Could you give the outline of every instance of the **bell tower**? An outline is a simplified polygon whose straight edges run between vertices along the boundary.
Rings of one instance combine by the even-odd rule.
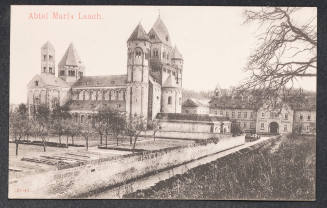
[[[46,74],[55,75],[55,50],[52,44],[48,41],[41,47],[41,74]]]
[[[130,116],[138,115],[144,117],[142,118],[147,118],[148,112],[148,102],[149,80],[149,63],[148,63],[151,44],[147,35],[144,29],[140,23],[139,23],[129,38],[127,42],[128,51],[127,70],[127,77],[128,83],[126,101],[126,106],[127,114]]]

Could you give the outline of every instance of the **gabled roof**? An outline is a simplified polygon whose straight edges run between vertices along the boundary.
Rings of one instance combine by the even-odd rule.
[[[171,42],[167,27],[165,25],[159,16],[158,18],[151,29],[149,33],[149,34],[154,33],[158,37],[161,42],[166,44],[170,46],[172,45]]]
[[[82,65],[82,63],[72,42],[67,49],[64,55],[59,63],[60,66],[66,66],[64,65],[74,66],[78,66]]]
[[[54,50],[54,46],[49,42],[51,41],[48,41],[40,48],[44,49],[49,48],[47,49]]]
[[[192,98],[188,98],[182,105],[184,107],[209,107],[209,105],[208,101],[200,100]]]
[[[256,100],[252,99],[242,99],[238,97],[235,97],[223,95],[224,96],[218,97],[213,97],[209,102],[210,108],[214,108],[231,109],[257,109],[263,104],[261,103],[257,103]]]
[[[183,57],[181,53],[179,51],[176,45],[173,50],[172,59],[183,59]]]
[[[28,84],[28,88],[43,87],[70,87],[70,85],[66,82],[60,78],[57,77],[51,74],[42,73],[42,74],[38,75],[40,74],[35,75],[32,79]],[[35,81],[38,81],[38,86],[35,86]]]
[[[111,75],[107,76],[84,76],[72,85],[72,88],[85,87],[105,87],[122,86],[126,86],[127,84],[127,75]]]
[[[128,40],[128,41],[141,40],[145,41],[149,41],[149,38],[144,29],[142,25],[140,24],[142,23],[139,23],[132,33]]]

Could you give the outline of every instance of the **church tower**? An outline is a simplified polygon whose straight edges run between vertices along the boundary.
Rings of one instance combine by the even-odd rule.
[[[129,38],[127,42],[128,51],[127,70],[127,79],[128,83],[126,101],[126,111],[129,116],[134,116],[135,114],[144,118],[147,118],[148,112],[148,104],[149,72],[149,68],[148,63],[151,44],[147,35],[144,29],[140,23],[139,23]]]
[[[46,74],[55,75],[55,50],[52,44],[48,41],[41,47],[41,74]]]
[[[72,84],[78,80],[85,75],[84,72],[85,68],[72,42],[67,49],[64,55],[58,65],[59,70],[58,73],[58,77],[59,77],[69,83]]]

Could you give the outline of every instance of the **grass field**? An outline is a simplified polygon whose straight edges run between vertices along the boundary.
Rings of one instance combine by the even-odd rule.
[[[242,199],[265,200],[315,200],[315,137],[310,137],[298,136],[296,137],[282,137],[282,139],[271,144],[247,153],[230,155],[205,165],[192,169],[185,174],[181,175],[177,175],[167,180],[160,182],[151,188],[135,192],[123,197],[128,198],[184,199]]]

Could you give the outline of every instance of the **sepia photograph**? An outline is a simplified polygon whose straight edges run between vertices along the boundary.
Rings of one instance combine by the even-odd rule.
[[[8,199],[146,199],[310,201],[316,200],[316,111],[317,89],[317,7],[256,7],[222,6],[88,6],[12,5],[10,11],[10,65],[9,118]]]

